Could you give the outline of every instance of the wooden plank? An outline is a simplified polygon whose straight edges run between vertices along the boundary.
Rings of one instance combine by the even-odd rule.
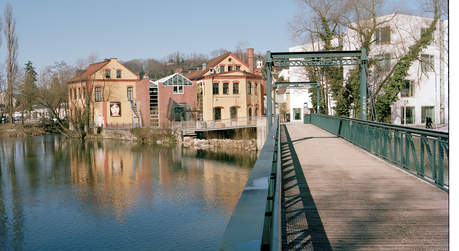
[[[303,212],[310,222],[322,225],[325,231],[325,236],[334,250],[448,250],[448,238],[449,230],[448,213],[448,193],[411,175],[406,173],[382,160],[375,157],[348,142],[310,124],[289,124],[287,127],[295,153],[282,154],[294,164],[296,155],[311,197],[307,205],[303,205]],[[317,226],[309,224],[310,231],[314,230]],[[314,246],[314,238],[311,245]]]

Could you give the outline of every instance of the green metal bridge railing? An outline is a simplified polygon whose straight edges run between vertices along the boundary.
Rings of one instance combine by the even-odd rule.
[[[449,191],[449,134],[447,133],[375,122],[346,118],[335,117],[324,115],[313,114],[304,116],[304,123],[309,123],[317,126],[354,144],[379,157],[390,162],[400,168],[446,191]]]
[[[280,197],[281,175],[281,171],[279,125],[278,116],[274,120],[274,125],[273,130],[269,131],[264,145],[254,166],[245,187],[233,212],[222,239],[220,250],[281,250],[281,201]]]

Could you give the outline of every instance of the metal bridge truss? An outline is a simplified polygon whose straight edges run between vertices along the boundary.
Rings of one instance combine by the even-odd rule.
[[[317,108],[316,113],[319,113],[320,107],[320,87],[318,82],[317,81],[313,81],[311,82],[275,82],[273,87],[274,89],[283,88],[289,88],[302,89],[306,88],[307,89],[316,87],[316,93],[318,102],[317,103]],[[274,94],[273,99],[273,103],[276,103],[276,99],[275,101],[276,96]],[[274,105],[274,117],[276,114],[276,110]]]
[[[268,131],[270,131],[272,127],[272,108],[275,107],[275,101],[273,100],[271,91],[272,87],[272,67],[303,67],[326,66],[347,66],[360,65],[360,93],[361,107],[360,111],[362,120],[367,120],[367,76],[368,60],[365,48],[360,49],[362,50],[350,51],[327,51],[305,52],[274,52],[268,51],[266,56],[267,78],[267,104],[273,103],[273,105],[267,105],[267,116],[268,114],[267,125]]]

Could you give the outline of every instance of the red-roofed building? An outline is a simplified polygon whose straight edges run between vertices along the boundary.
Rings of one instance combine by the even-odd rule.
[[[262,75],[255,73],[254,56],[254,52],[253,48],[248,48],[248,62],[246,63],[231,52],[226,53],[209,61],[204,69],[186,74],[185,77],[195,82],[198,86],[197,101],[198,108],[202,115],[204,121],[236,120],[245,119],[250,121],[263,114],[263,103],[264,83]]]
[[[84,110],[89,109],[90,114],[89,118],[91,123],[98,127],[142,126],[142,118],[147,118],[149,114],[148,96],[148,92],[143,91],[137,92],[137,86],[146,86],[141,90],[148,88],[148,82],[139,81],[139,76],[131,71],[123,65],[115,58],[111,58],[88,66],[85,71],[71,79],[68,83],[68,92],[70,116],[72,122],[84,116]]]

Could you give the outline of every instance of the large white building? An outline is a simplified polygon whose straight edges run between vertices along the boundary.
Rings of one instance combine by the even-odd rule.
[[[399,99],[391,107],[392,124],[397,124],[417,126],[425,125],[425,120],[427,116],[432,118],[435,127],[448,127],[448,87],[449,83],[448,74],[448,20],[440,20],[433,35],[433,42],[422,51],[418,60],[413,63],[409,70],[406,83],[399,95]],[[370,47],[369,57],[376,59],[378,70],[372,69],[373,74],[368,77],[369,92],[375,92],[375,87],[388,74],[399,58],[407,52],[410,46],[414,44],[416,40],[420,39],[421,33],[429,26],[433,19],[429,18],[398,13],[394,13],[389,15],[378,17],[377,22],[386,21],[375,31],[374,41]],[[360,43],[356,32],[348,29],[343,36],[343,50],[360,50]],[[291,109],[301,109],[301,114],[306,113],[303,109],[306,105],[311,108],[311,103],[308,93],[300,97],[291,94],[292,99],[296,97],[301,100],[291,101]],[[291,82],[298,81],[308,81],[305,69],[301,67],[290,67],[289,76]],[[319,43],[311,43],[288,48],[290,52],[307,51],[317,51],[322,49]],[[345,76],[349,70],[351,65],[343,68]],[[329,107],[334,107],[334,102],[330,98]],[[329,108],[328,114],[333,115],[333,109]]]

